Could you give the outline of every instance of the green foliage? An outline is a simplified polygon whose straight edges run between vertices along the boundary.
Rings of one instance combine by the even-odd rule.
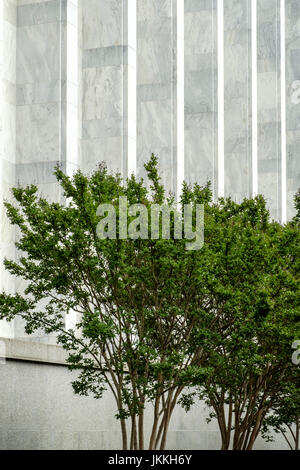
[[[101,398],[105,389],[110,389],[115,398],[118,412],[116,416],[122,423],[123,447],[137,448],[136,418],[142,419],[145,404],[150,401],[159,409],[152,436],[151,447],[164,446],[171,413],[194,365],[201,369],[204,358],[195,341],[190,345],[190,338],[196,334],[203,317],[205,325],[210,321],[210,316],[204,316],[201,299],[204,293],[196,262],[199,253],[187,253],[184,240],[124,240],[119,237],[119,197],[127,197],[129,205],[141,203],[149,208],[152,202],[171,206],[172,198],[166,199],[157,168],[157,158],[153,155],[145,166],[150,182],[150,190],[133,176],[125,182],[117,175],[110,174],[102,164],[90,177],[78,171],[71,179],[57,166],[55,175],[64,192],[66,206],[39,198],[36,186],[12,189],[17,205],[5,204],[10,222],[18,227],[21,235],[16,245],[20,254],[19,261],[5,260],[5,267],[11,274],[26,279],[26,288],[23,295],[9,296],[4,293],[0,295],[0,317],[10,320],[19,315],[25,320],[27,334],[39,329],[57,335],[57,340],[69,354],[68,361],[70,369],[78,372],[73,384],[75,393]],[[100,203],[113,203],[117,213],[117,239],[102,239],[97,238],[96,230],[99,219],[97,209]],[[195,190],[194,203],[198,200],[211,201],[210,189],[197,186]],[[76,313],[78,320],[73,329],[66,330],[65,321],[70,312]],[[131,441],[128,445],[123,421],[128,418],[132,419]],[[143,447],[143,427],[140,425],[139,446]],[[171,221],[171,232],[173,232],[174,216]]]
[[[284,226],[270,220],[264,199],[260,196],[252,200],[245,200],[239,205],[229,199],[221,200],[218,204],[207,209],[205,229],[206,241],[203,253],[208,252],[207,258],[202,258],[209,275],[205,281],[210,311],[214,312],[215,320],[208,329],[198,330],[198,341],[202,340],[205,348],[209,353],[207,359],[211,372],[204,381],[199,382],[198,395],[211,408],[210,419],[216,419],[220,429],[223,449],[251,449],[261,429],[268,429],[274,420],[266,419],[274,408],[279,417],[287,405],[287,392],[299,378],[299,370],[291,363],[292,342],[300,337],[300,287],[299,278],[300,242],[299,225],[296,218]],[[186,399],[181,402],[184,408],[192,404]],[[295,412],[290,419],[296,419]],[[193,391],[189,398],[195,396]]]
[[[171,239],[123,240],[119,232],[119,198],[126,196],[129,204],[142,203],[149,209],[152,203],[172,205],[172,197],[167,198],[157,170],[157,158],[153,155],[145,166],[150,184],[149,191],[143,180],[139,181],[133,176],[124,182],[119,175],[110,174],[103,164],[89,177],[79,171],[72,177],[67,177],[58,166],[55,175],[64,192],[66,204],[51,203],[39,197],[36,186],[12,189],[16,204],[5,203],[10,223],[18,227],[20,236],[16,246],[20,254],[18,261],[5,260],[5,267],[11,274],[26,280],[25,293],[13,295],[2,293],[0,297],[0,318],[10,321],[18,315],[24,319],[28,335],[39,329],[57,335],[57,340],[68,353],[69,368],[77,373],[72,385],[76,393],[101,398],[106,388],[111,391],[116,401],[116,418],[120,420],[124,448],[144,448],[144,408],[149,401],[154,407],[153,423],[149,448],[164,448],[171,415],[178,400],[187,411],[200,396],[210,408],[210,419],[218,419],[223,448],[251,448],[259,432],[275,427],[270,415],[288,419],[284,414],[293,401],[299,372],[291,362],[291,343],[300,338],[299,314],[300,308],[299,269],[300,255],[299,216],[299,194],[295,199],[297,216],[285,226],[271,221],[263,196],[237,203],[229,198],[213,202],[210,186],[188,185],[184,183],[178,211],[183,215],[184,204],[192,203],[194,222],[196,204],[205,204],[205,244],[201,250],[187,251],[185,239],[174,239],[174,215],[171,219]],[[96,231],[98,222],[97,209],[100,203],[113,203],[117,216],[117,239],[98,239]],[[73,329],[66,330],[66,317],[72,312],[77,314],[77,322]],[[127,439],[125,419],[131,420],[130,440]],[[294,419],[296,414],[289,411],[289,420]]]
[[[289,376],[285,378],[285,380],[273,401],[272,406],[267,414],[262,426],[262,435],[266,441],[273,441],[273,431],[277,434],[281,433],[284,437],[288,445],[291,450],[299,450],[300,446],[300,389],[299,372],[295,366],[290,372]]]

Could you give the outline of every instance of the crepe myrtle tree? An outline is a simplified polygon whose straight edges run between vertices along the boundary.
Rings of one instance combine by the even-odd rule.
[[[284,438],[290,450],[300,450],[300,389],[299,372],[295,367],[294,372],[284,384],[280,393],[273,401],[272,408],[264,420],[261,435],[267,442],[274,441],[274,433],[283,435]]]
[[[16,246],[20,255],[17,261],[5,260],[5,268],[12,274],[26,281],[25,292],[12,295],[0,294],[0,318],[10,321],[19,316],[25,321],[25,330],[29,335],[41,328],[46,334],[57,334],[57,341],[67,352],[69,368],[77,373],[72,383],[75,393],[101,398],[105,390],[110,390],[116,402],[116,418],[120,421],[123,449],[165,449],[171,415],[184,386],[192,380],[200,382],[208,371],[206,353],[201,343],[197,344],[197,330],[207,328],[214,318],[202,282],[205,271],[199,276],[197,259],[201,256],[201,250],[186,250],[186,240],[175,236],[174,224],[175,214],[171,213],[171,238],[164,240],[160,221],[160,236],[155,239],[123,239],[120,235],[119,197],[126,197],[130,205],[140,203],[149,208],[152,203],[171,207],[174,199],[166,194],[157,171],[157,158],[153,155],[145,166],[150,184],[149,190],[143,180],[137,181],[134,176],[125,181],[117,174],[110,174],[102,163],[89,177],[79,171],[71,177],[66,176],[59,166],[55,170],[55,175],[64,192],[67,204],[51,203],[40,197],[36,186],[18,187],[12,190],[16,204],[5,203],[10,222],[19,228],[20,236]],[[102,218],[96,213],[100,204],[114,204],[117,219],[115,239],[97,236],[97,227]],[[180,213],[186,201],[192,205],[193,222],[196,217],[196,204],[208,205],[211,198],[209,186],[201,188],[196,184],[192,189],[184,184]],[[153,404],[153,418],[148,443],[145,438],[144,413],[147,403]],[[66,317],[72,311],[79,316],[74,328],[66,329]],[[135,217],[127,215],[126,223],[135,223]]]
[[[260,195],[252,200],[244,200],[240,205],[227,198],[207,209],[205,248],[210,254],[211,265],[205,282],[207,297],[213,307],[216,321],[208,329],[195,331],[196,335],[202,336],[204,349],[209,352],[207,358],[211,371],[196,389],[182,395],[180,399],[182,406],[188,410],[196,399],[204,399],[210,410],[208,421],[213,419],[217,421],[221,435],[222,449],[251,450],[257,437],[267,424],[265,420],[273,409],[282,419],[287,412],[289,419],[286,424],[290,424],[292,416],[286,409],[287,399],[290,405],[295,395],[295,383],[299,380],[299,371],[292,362],[292,343],[300,337],[300,253],[299,210],[294,220],[284,226],[270,220],[264,199]],[[294,384],[289,383],[292,375]],[[197,342],[202,342],[198,336]]]
[[[292,345],[293,352],[291,359],[293,366],[289,368],[289,373],[285,373],[284,381],[280,391],[273,401],[272,406],[263,422],[262,431],[261,433],[263,438],[268,441],[274,441],[273,434],[282,434],[290,450],[299,450],[300,446],[300,375],[299,371],[300,355],[300,336],[298,336],[296,341]],[[294,231],[299,234],[300,224],[300,189],[294,197],[296,215],[288,225],[285,230]],[[288,240],[289,254],[294,263],[292,264],[294,275],[298,274],[297,278],[299,287],[299,253],[295,252],[295,242],[290,243],[290,239]],[[299,238],[295,237],[296,247],[299,248]],[[298,301],[299,299],[299,288],[298,289]],[[300,315],[298,310],[298,321]]]

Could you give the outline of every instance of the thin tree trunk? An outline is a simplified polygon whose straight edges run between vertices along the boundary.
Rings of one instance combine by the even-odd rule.
[[[296,433],[295,446],[295,450],[299,450],[300,433],[300,420],[298,416],[296,419]]]
[[[131,418],[131,433],[130,446],[130,450],[137,450],[137,437],[136,420],[136,416],[134,413]]]
[[[261,428],[262,422],[265,415],[264,411],[262,410],[261,409],[258,413],[258,415],[255,426],[252,432],[249,443],[246,448],[246,450],[252,450],[253,448],[253,446]]]
[[[156,436],[155,445],[155,449],[157,449],[162,433],[162,432],[164,428],[164,424],[166,417],[165,413],[164,411],[162,418],[158,431]]]
[[[251,428],[249,427],[245,437],[241,446],[241,449],[239,450],[246,450],[247,445],[251,431]]]
[[[230,399],[228,415],[227,436],[227,447],[229,450],[231,438],[231,434],[232,418],[232,408],[233,406],[231,398]]]
[[[166,416],[164,422],[164,426],[163,433],[160,446],[160,450],[164,450],[166,445],[167,435],[170,419],[170,415],[172,400],[172,392],[168,399],[168,402],[166,412]]]
[[[149,450],[154,450],[155,443],[159,417],[159,405],[160,397],[157,396],[155,400],[154,408],[153,423],[152,430],[149,443]]]
[[[291,444],[285,434],[285,432],[281,431],[281,435],[282,434],[290,449],[290,450],[294,450]]]
[[[140,414],[139,413],[138,422],[138,428],[139,446],[139,450],[144,450],[144,411],[143,408]]]
[[[127,450],[128,445],[127,440],[127,436],[126,423],[124,419],[120,419],[121,430],[122,438],[122,446],[123,450]]]
[[[217,414],[217,418],[219,427],[221,434],[222,443],[221,450],[228,450],[228,446],[227,429],[226,423],[224,419],[224,414],[222,409],[222,405],[216,410]]]

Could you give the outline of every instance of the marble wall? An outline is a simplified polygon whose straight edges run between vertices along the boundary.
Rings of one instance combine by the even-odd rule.
[[[300,6],[298,0],[0,0],[0,62],[1,66],[0,161],[1,200],[9,195],[9,188],[16,183],[37,183],[42,194],[52,199],[63,200],[53,175],[53,168],[58,161],[69,175],[79,167],[89,173],[104,159],[110,169],[120,171],[125,177],[133,172],[144,177],[144,164],[152,152],[158,154],[160,167],[166,187],[178,196],[182,181],[205,183],[211,180],[214,197],[230,195],[236,200],[259,193],[265,194],[273,218],[284,221],[293,215],[293,197],[300,184]],[[14,255],[14,231],[10,228],[1,205],[1,258]],[[11,290],[23,288],[0,269],[0,287]],[[0,330],[8,336],[14,334],[10,327],[2,326]],[[15,335],[21,335],[22,328],[15,327]]]
[[[16,235],[4,213],[3,198],[10,199],[9,189],[17,183],[38,185],[40,193],[52,200],[64,201],[53,175],[53,168],[58,162],[69,175],[78,168],[90,173],[103,159],[111,170],[118,171],[125,177],[134,172],[140,177],[145,175],[143,166],[153,152],[157,154],[165,186],[178,197],[182,181],[205,183],[211,180],[214,197],[231,195],[235,201],[261,192],[266,197],[272,216],[283,222],[293,216],[293,197],[300,185],[300,0],[0,0],[0,261],[17,256],[14,245]],[[80,402],[71,395],[64,367],[6,361],[2,384],[13,383],[13,392],[5,385],[4,395],[5,410],[0,439],[0,448],[82,448],[117,447],[116,429],[107,434],[110,424],[107,408],[112,406],[110,396],[105,402],[100,424],[83,423],[86,410],[91,417],[98,416],[94,401]],[[174,448],[215,448],[218,444],[216,431],[202,433],[203,409],[186,420],[179,408],[175,414],[168,444]],[[33,337],[25,336],[22,321],[10,323],[0,322],[0,337],[23,338],[31,345],[37,342],[52,343],[55,339],[37,334]],[[0,267],[0,289],[13,292],[25,286],[12,278]],[[55,402],[57,408],[53,416],[42,412]],[[77,412],[69,423],[65,419],[65,411]],[[274,447],[283,448],[283,444],[277,440]],[[62,432],[52,433],[57,426]],[[266,447],[258,441],[258,448]]]

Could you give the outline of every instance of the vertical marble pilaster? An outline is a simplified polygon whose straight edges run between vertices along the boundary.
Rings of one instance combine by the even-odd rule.
[[[53,0],[31,3],[22,0],[18,2],[17,15],[17,134],[17,178],[22,184],[33,183],[38,184],[42,194],[53,199],[60,197],[53,173],[53,168],[57,162],[61,163],[64,170],[69,173],[78,167],[78,26],[78,0]]]
[[[102,161],[106,162],[110,170],[119,171],[125,176],[135,171],[136,167],[136,0],[85,0],[82,4],[83,19],[82,58],[82,79],[83,93],[82,116],[82,165],[87,170],[92,170]]]
[[[144,163],[149,159],[152,152],[158,156],[160,169],[165,186],[177,196],[184,176],[184,115],[183,111],[184,91],[184,24],[183,0],[167,0],[163,2],[155,0],[137,0],[137,7],[137,123],[137,176],[145,176]]]
[[[4,58],[3,51],[4,53],[3,42],[4,38],[3,9],[3,2],[0,5],[0,184],[1,182],[0,191],[0,219],[1,227],[0,225],[1,235],[1,254],[2,256],[2,239],[3,215],[4,211],[3,202],[3,172],[3,143],[4,137],[3,126],[3,122],[4,114],[3,109],[4,105],[3,100],[3,66]],[[2,262],[3,262],[1,255],[0,263],[0,277],[1,289],[3,289],[2,283],[3,269]]]
[[[215,197],[218,192],[218,135],[217,131],[218,97],[218,68],[217,39],[222,37],[222,33],[219,27],[217,13],[221,11],[218,0],[205,1],[186,0],[185,5],[185,175],[188,182],[197,182],[204,185],[210,179]],[[221,62],[219,64],[220,83],[222,78]],[[223,48],[219,51],[224,53]]]
[[[277,218],[283,223],[286,223],[287,219],[287,196],[286,192],[287,188],[286,180],[287,172],[287,164],[286,160],[287,152],[286,125],[286,4],[285,0],[280,0],[280,101],[281,110],[280,108],[281,136],[281,154],[280,183],[279,188],[280,192],[279,203],[280,217]]]
[[[251,143],[251,59],[251,3],[247,0],[227,0],[224,4],[224,90],[225,102],[224,106],[225,122],[224,130],[225,140],[225,196],[231,196],[238,201],[251,195],[251,162],[252,158]]]
[[[179,202],[183,182],[186,176],[185,173],[185,0],[173,0],[174,29],[173,34],[173,49],[176,60],[174,64],[173,81],[173,107],[174,111],[173,116],[173,135],[176,139],[173,144],[174,150],[176,153],[176,170],[174,190],[177,199]]]
[[[218,114],[218,148],[217,171],[217,181],[214,185],[214,195],[220,197],[224,197],[225,187],[225,74],[224,51],[224,0],[217,0],[217,46],[218,56],[217,61],[218,73],[218,77],[217,100],[218,106],[217,110]]]
[[[258,192],[265,196],[272,217],[281,221],[281,198],[280,194],[281,178],[281,159],[282,155],[281,138],[281,115],[280,111],[281,107],[281,99],[280,86],[281,82],[280,51],[280,0],[258,0],[257,5],[257,26],[258,36],[257,40],[258,54],[258,63],[257,61],[258,72],[257,78],[258,90]]]
[[[295,194],[300,187],[300,2],[297,0],[285,0],[286,22],[286,88],[287,92],[286,99],[286,129],[287,151],[286,161],[287,171],[287,218],[290,219],[294,214],[294,203],[293,199]]]
[[[156,154],[159,158],[160,169],[164,179],[164,183],[168,183],[168,187],[172,186],[176,170],[174,166],[172,142],[173,128],[173,105],[172,101],[173,89],[172,83],[173,71],[173,53],[172,34],[173,28],[172,13],[173,9],[172,0],[161,2],[153,0],[138,0],[137,5],[137,124],[137,176],[145,176],[144,163],[149,159],[152,152]]]
[[[19,0],[17,10],[17,120],[16,178],[22,184],[37,184],[40,194],[48,199],[63,202],[62,191],[53,174],[54,166],[59,162],[66,174],[70,174],[79,167],[78,149],[79,145],[78,98],[78,60],[79,55],[78,38],[78,0],[54,0],[30,2],[23,0]],[[25,336],[22,322],[17,321],[15,327],[15,336],[20,337]],[[37,332],[34,340],[51,342],[51,338],[45,337]],[[22,291],[25,285],[18,280],[16,288]]]
[[[258,84],[257,80],[258,64],[258,51],[257,44],[258,46],[257,38],[258,40],[257,21],[257,0],[251,0],[251,67],[252,75],[251,79],[252,103],[252,150],[251,173],[251,190],[252,188],[251,194],[254,198],[258,193],[258,101]]]
[[[124,176],[131,176],[131,174],[136,174],[137,142],[136,143],[137,113],[137,56],[136,52],[137,44],[137,0],[123,0],[123,45],[127,46],[128,50],[127,55],[127,63],[123,63],[123,163],[123,170]]]
[[[4,62],[3,51],[4,28],[3,21],[3,2],[0,5],[0,180],[2,184],[3,172],[2,164],[3,154],[3,60]],[[3,211],[2,206],[2,194],[0,194],[1,198],[0,205],[1,203],[1,216]]]
[[[61,134],[60,138],[61,142],[61,152],[60,161],[66,165],[66,172],[70,175],[79,168],[79,140],[78,129],[80,124],[79,119],[79,56],[79,0],[69,0],[65,3],[61,3],[61,56],[60,60],[61,64],[61,105],[60,110],[61,114],[60,118]]]
[[[4,199],[11,200],[10,188],[15,184],[15,152],[16,138],[15,115],[16,89],[16,0],[2,0],[0,3],[0,291],[4,290],[13,293],[15,288],[14,278],[7,273],[3,267],[3,262],[4,258],[14,259],[15,249],[14,244],[15,230],[9,223],[3,203]],[[2,320],[0,323],[0,336],[13,336],[14,322],[8,324]]]

